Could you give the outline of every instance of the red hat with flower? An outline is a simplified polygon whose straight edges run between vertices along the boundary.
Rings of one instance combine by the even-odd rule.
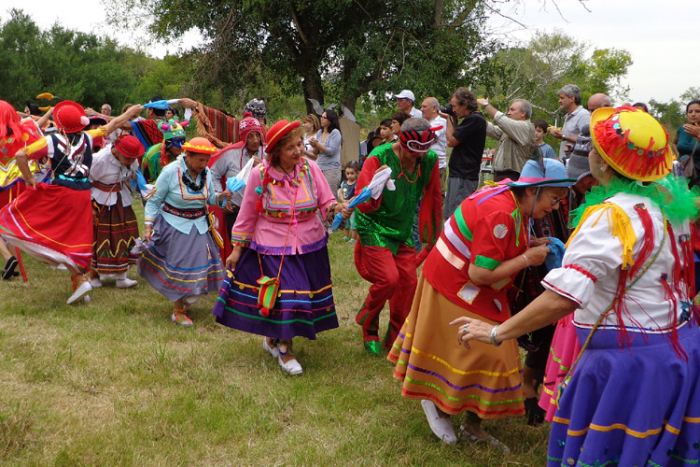
[[[53,118],[59,128],[66,133],[75,133],[84,129],[90,122],[82,106],[76,102],[70,101],[63,101],[54,106]]]

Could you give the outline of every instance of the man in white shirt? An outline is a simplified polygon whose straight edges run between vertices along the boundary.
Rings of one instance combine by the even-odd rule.
[[[567,145],[571,145],[572,148],[581,132],[582,128],[590,123],[590,112],[581,106],[581,92],[579,87],[575,85],[565,85],[559,92],[559,104],[561,109],[567,112],[564,124],[561,130],[551,128],[550,133],[556,138],[561,140],[559,152],[559,158],[565,161],[567,156],[566,151]]]
[[[256,159],[255,166],[264,158],[264,133],[263,128],[258,119],[254,118],[250,113],[246,113],[244,118],[240,121],[239,128],[240,141],[226,147],[214,155],[210,164],[210,170],[214,187],[217,192],[223,191],[227,188],[222,184],[222,178],[231,179],[237,175],[251,158]],[[230,238],[231,232],[242,203],[245,188],[233,193],[231,200],[227,202],[223,209],[226,217],[226,230],[225,234]]]
[[[439,169],[442,194],[445,195],[445,186],[447,166],[446,154],[447,142],[447,138],[446,134],[447,128],[447,121],[439,115],[439,101],[434,97],[428,97],[422,102],[421,109],[422,115],[430,124],[432,128],[439,127],[443,127],[439,130],[435,130],[436,139],[431,148],[437,155],[439,160]]]
[[[393,97],[397,102],[397,108],[409,114],[411,118],[423,118],[422,112],[418,109],[414,107],[415,97],[413,92],[409,90],[403,90],[398,94],[393,95]]]

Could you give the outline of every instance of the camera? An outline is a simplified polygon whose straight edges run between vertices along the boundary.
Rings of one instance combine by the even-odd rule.
[[[439,111],[449,115],[451,116],[455,116],[455,113],[452,107],[451,103],[447,103],[447,104],[439,108]]]

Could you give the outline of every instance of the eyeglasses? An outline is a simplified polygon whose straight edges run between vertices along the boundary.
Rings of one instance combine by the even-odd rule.
[[[545,193],[550,200],[551,204],[551,206],[555,206],[563,201],[564,201],[565,198],[564,197],[560,198],[553,197],[551,196],[547,193]]]

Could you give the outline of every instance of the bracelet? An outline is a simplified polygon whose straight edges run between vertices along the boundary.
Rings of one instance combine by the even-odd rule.
[[[492,329],[490,333],[490,340],[492,345],[497,347],[501,345],[503,343],[501,342],[497,342],[497,329],[500,325],[495,325]]]
[[[526,264],[525,268],[529,267],[529,262],[527,256],[524,254],[520,255],[525,259]]]

